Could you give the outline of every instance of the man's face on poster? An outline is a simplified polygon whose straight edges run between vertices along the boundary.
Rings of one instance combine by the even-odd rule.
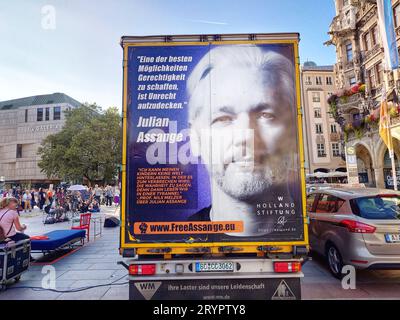
[[[192,123],[192,128],[201,139],[200,155],[207,166],[211,176],[223,191],[234,198],[243,201],[255,200],[269,189],[272,185],[281,186],[287,182],[288,163],[284,160],[285,156],[294,152],[295,131],[294,131],[296,119],[293,115],[294,105],[293,92],[286,92],[279,75],[270,73],[260,68],[231,65],[212,69],[209,74],[210,79],[204,79],[195,92],[191,102],[195,104],[199,103],[206,107],[200,110],[197,117]]]

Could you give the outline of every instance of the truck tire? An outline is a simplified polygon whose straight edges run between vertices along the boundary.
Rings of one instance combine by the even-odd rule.
[[[332,243],[328,243],[326,249],[326,257],[329,269],[333,276],[338,279],[342,279],[343,277],[342,270],[343,266],[343,262],[342,257],[339,251],[336,246]]]

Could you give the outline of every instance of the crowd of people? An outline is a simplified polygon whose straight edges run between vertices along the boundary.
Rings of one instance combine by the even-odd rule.
[[[110,206],[119,206],[120,194],[118,188],[109,185],[102,187],[96,184],[94,188],[88,187],[84,190],[76,191],[70,191],[66,188],[45,189],[43,188],[27,190],[17,187],[4,191],[0,195],[0,199],[10,197],[16,198],[18,202],[17,211],[20,212],[31,212],[36,206],[42,211],[48,213],[56,212],[58,214],[62,214],[70,211],[83,213],[90,212],[100,212],[101,205]]]

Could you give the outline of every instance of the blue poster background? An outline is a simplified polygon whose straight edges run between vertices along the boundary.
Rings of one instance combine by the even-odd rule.
[[[147,101],[138,101],[138,97],[141,92],[148,93],[148,91],[138,91],[138,84],[144,84],[163,83],[167,81],[138,81],[140,62],[138,57],[142,56],[151,57],[188,56],[192,57],[192,61],[188,63],[170,63],[172,65],[184,65],[189,67],[185,73],[187,79],[193,69],[199,61],[214,45],[207,44],[192,46],[188,45],[170,46],[136,46],[128,47],[128,61],[127,90],[127,124],[126,207],[127,227],[133,236],[133,223],[147,221],[167,222],[174,221],[187,221],[188,217],[212,204],[210,192],[210,178],[204,164],[161,164],[150,165],[146,159],[146,150],[153,143],[137,143],[139,132],[147,131],[153,128],[142,128],[137,126],[140,117],[153,117],[166,118],[177,123],[177,132],[189,128],[188,119],[186,81],[171,81],[167,83],[179,85],[175,102],[183,102],[183,109],[175,110],[160,110],[144,109],[138,110],[138,103]],[[149,205],[137,204],[136,198],[137,194],[137,183],[136,179],[138,168],[154,168],[167,167],[180,168],[185,174],[193,176],[192,187],[184,196],[189,201],[183,205]],[[290,61],[294,61],[293,45],[277,45],[269,44],[260,46],[267,46],[268,50],[277,51],[289,58]],[[298,171],[294,175],[295,184],[291,186],[294,198],[299,200],[296,204],[296,210],[301,213],[302,209],[300,178]],[[155,236],[145,235],[134,235],[144,241],[160,241],[161,237],[165,241],[182,241],[182,235],[159,235]],[[300,239],[305,235],[301,234],[304,229],[300,226],[303,222],[300,215],[295,222],[299,227],[293,239]],[[162,74],[181,73],[183,72],[157,72],[153,74]],[[177,143],[178,148],[189,141],[185,138],[182,143]],[[291,111],[295,120],[297,112],[295,108]],[[162,100],[152,100],[151,103],[166,102]],[[161,91],[157,90],[157,93],[167,93],[171,90]],[[280,235],[283,239],[287,240],[288,236]],[[168,132],[168,128],[161,128],[164,132]],[[145,63],[149,65],[157,65],[157,63]],[[169,63],[158,63],[167,66]],[[128,243],[129,241],[127,234],[125,238]],[[145,71],[144,75],[151,75]],[[238,241],[246,241],[245,238]]]

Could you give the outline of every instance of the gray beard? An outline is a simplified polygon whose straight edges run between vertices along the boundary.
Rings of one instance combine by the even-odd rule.
[[[287,178],[288,167],[286,162],[282,160],[281,164],[273,166],[265,165],[255,167],[252,172],[243,172],[232,170],[230,170],[229,166],[222,171],[214,172],[213,176],[218,186],[227,194],[233,198],[245,202],[252,202],[265,196],[272,187],[275,189],[275,187],[280,188],[287,184]]]

